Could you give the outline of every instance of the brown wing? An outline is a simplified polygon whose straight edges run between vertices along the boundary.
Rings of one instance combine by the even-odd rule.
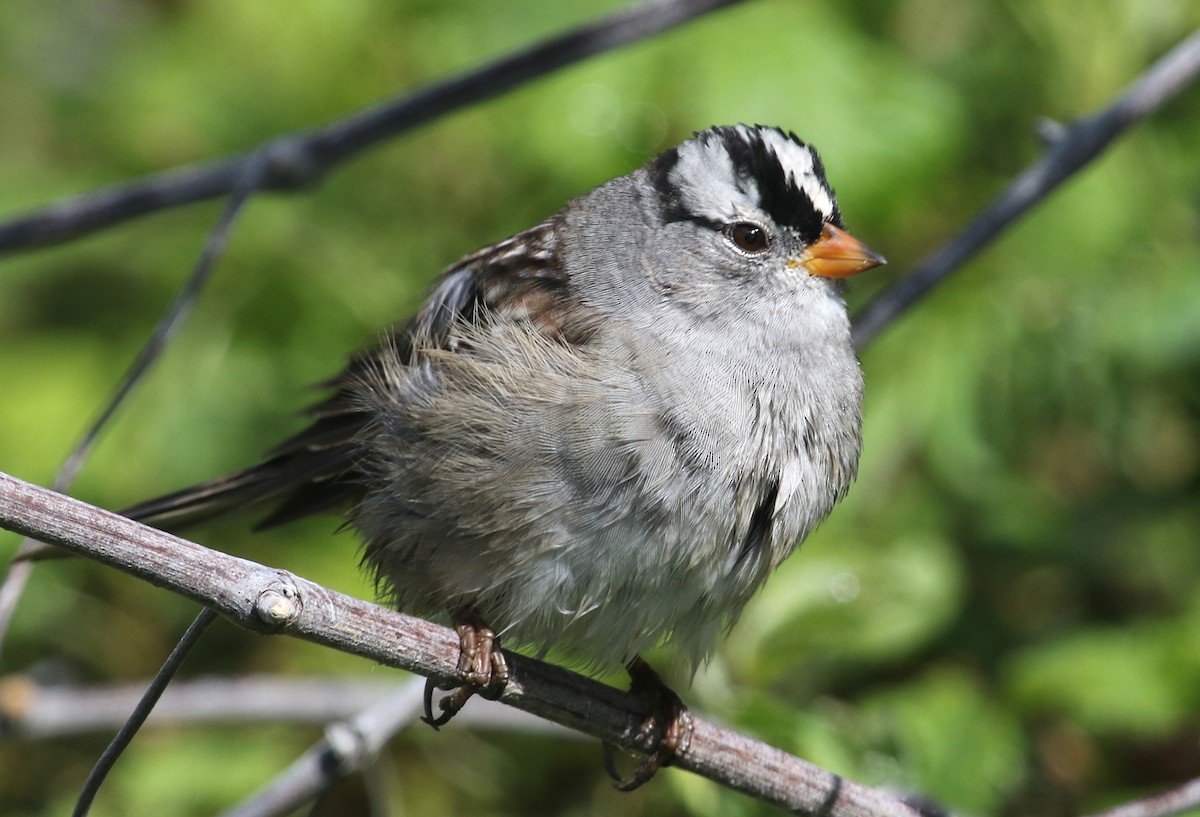
[[[461,259],[445,271],[422,308],[405,326],[387,332],[372,346],[354,355],[341,373],[322,385],[332,393],[305,413],[314,420],[309,427],[269,451],[264,462],[219,478],[136,504],[121,512],[128,517],[176,529],[242,507],[276,500],[277,505],[255,528],[261,529],[355,502],[364,489],[356,464],[358,436],[370,420],[355,392],[384,352],[410,366],[422,349],[434,348],[463,353],[457,329],[465,322],[506,321],[527,322],[538,331],[571,343],[582,342],[587,329],[571,325],[566,304],[567,277],[557,259],[554,218],[509,239]]]

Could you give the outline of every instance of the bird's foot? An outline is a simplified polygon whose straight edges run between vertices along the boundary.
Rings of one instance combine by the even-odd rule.
[[[460,640],[460,651],[457,669],[460,681],[456,684],[439,684],[432,679],[426,681],[423,721],[437,729],[451,720],[473,695],[478,694],[485,698],[494,700],[502,694],[509,678],[509,669],[497,642],[496,634],[475,611],[461,611],[451,616]],[[433,703],[434,693],[438,689],[452,692],[439,700],[438,708],[442,711],[435,716]]]
[[[693,731],[693,718],[681,699],[641,657],[637,656],[626,667],[631,680],[631,690],[641,698],[645,708],[645,715],[638,734],[645,739],[649,739],[656,734],[660,735],[656,749],[626,778],[619,775],[614,762],[614,746],[604,743],[606,770],[619,791],[632,791],[651,779],[659,769],[669,765],[689,748]]]

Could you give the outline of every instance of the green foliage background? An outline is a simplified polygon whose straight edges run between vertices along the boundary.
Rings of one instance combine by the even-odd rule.
[[[861,782],[924,793],[961,814],[1069,815],[1162,789],[1200,773],[1200,88],[1188,89],[863,352],[868,388],[864,461],[852,495],[770,582],[707,668],[684,693],[696,709]],[[340,169],[306,194],[254,200],[193,319],[104,439],[74,493],[110,508],[240,466],[299,424],[292,411],[313,398],[303,387],[335,371],[347,350],[414,309],[435,272],[461,254],[536,222],[567,200],[711,123],[760,122],[791,128],[821,149],[853,230],[892,261],[852,285],[851,307],[858,307],[946,239],[1037,154],[1036,118],[1066,120],[1102,105],[1200,22],[1200,5],[1176,0],[989,0],[985,2],[760,0],[570,70],[424,128]],[[250,147],[281,132],[319,124],[619,7],[611,1],[115,0],[0,3],[0,214],[15,214],[67,194]],[[46,484],[77,434],[95,414],[192,264],[220,205],[208,203],[142,220],[68,246],[0,259],[0,470]],[[590,741],[412,727],[390,746],[395,814],[768,814],[771,810],[683,773],[667,772],[633,796],[613,792]],[[20,608],[0,671],[58,681],[138,680],[153,672],[195,611],[194,606],[106,569],[74,559],[40,566]],[[319,735],[313,728],[246,725],[153,730],[140,737],[100,796],[94,815],[210,814],[245,798]],[[243,520],[196,532],[199,540],[369,598],[351,537],[321,519],[252,537]],[[107,734],[0,746],[0,814],[65,814]],[[261,639],[224,624],[216,626],[184,674],[385,675],[363,661],[286,639]],[[333,814],[365,809],[360,781],[336,790]],[[12,553],[17,538],[2,535],[0,557]]]

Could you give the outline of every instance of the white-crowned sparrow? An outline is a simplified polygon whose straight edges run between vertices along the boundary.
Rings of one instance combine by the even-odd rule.
[[[665,639],[696,665],[765,579],[847,492],[859,458],[862,381],[837,280],[884,261],[842,230],[842,216],[815,150],[778,129],[740,125],[710,129],[579,198],[539,225],[464,258],[447,269],[416,317],[355,357],[328,385],[333,395],[312,409],[313,425],[280,445],[258,466],[127,509],[129,515],[172,527],[254,502],[277,501],[263,527],[327,509],[340,508],[365,541],[365,559],[399,608],[423,613],[449,612],[463,639],[462,673],[473,690],[506,672],[491,635],[536,649],[563,645],[593,668],[624,664]]]

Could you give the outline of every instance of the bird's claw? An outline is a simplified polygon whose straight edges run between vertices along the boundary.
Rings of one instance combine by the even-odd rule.
[[[477,614],[463,613],[455,616],[455,626],[461,643],[457,670],[460,680],[457,684],[439,683],[432,678],[427,680],[425,688],[423,721],[436,729],[448,723],[475,693],[489,700],[499,699],[510,677],[507,662],[498,646],[495,632],[484,623]],[[439,714],[434,714],[433,702],[435,690],[451,691],[438,701]]]
[[[631,690],[639,695],[645,707],[645,715],[639,730],[639,737],[648,741],[656,734],[661,735],[654,751],[642,761],[629,777],[622,777],[616,768],[614,747],[607,742],[603,744],[605,768],[618,790],[627,792],[636,789],[651,779],[659,769],[670,765],[689,749],[694,728],[693,717],[680,698],[639,655],[628,665],[627,670],[631,678]]]

